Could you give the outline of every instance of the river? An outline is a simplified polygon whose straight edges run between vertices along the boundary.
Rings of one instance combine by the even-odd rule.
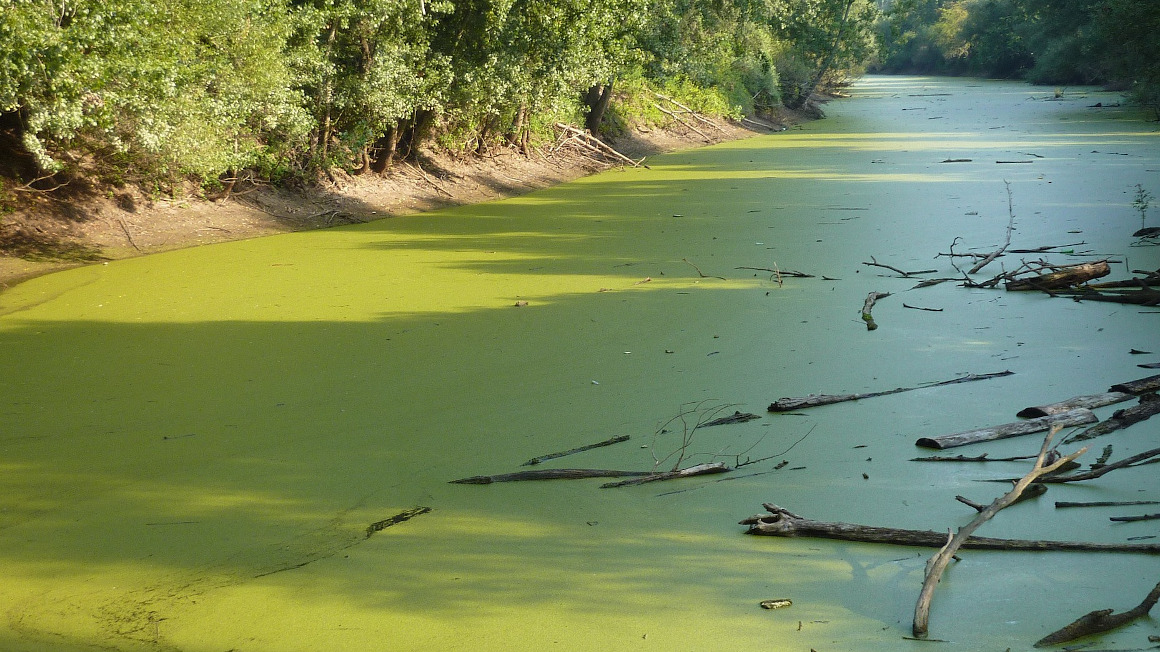
[[[0,648],[7,650],[315,651],[320,650],[929,650],[931,644],[906,641],[928,551],[879,545],[748,536],[738,522],[770,502],[815,519],[936,530],[960,527],[975,514],[955,494],[990,503],[1004,488],[977,480],[1023,474],[1025,463],[919,464],[915,439],[1013,421],[1015,412],[1150,374],[1136,364],[1160,361],[1160,315],[1153,309],[941,285],[925,288],[868,262],[957,276],[944,251],[988,252],[1002,244],[1014,213],[1013,248],[1063,245],[1056,263],[1113,257],[1113,277],[1160,266],[1160,247],[1132,246],[1142,218],[1132,205],[1136,184],[1160,194],[1160,130],[1109,92],[963,79],[866,77],[826,109],[830,117],[789,131],[650,159],[649,168],[616,170],[517,198],[354,226],[194,248],[66,271],[23,283],[0,295],[0,612]],[[930,634],[941,650],[1018,650],[1093,609],[1134,607],[1160,578],[1160,560],[1140,555],[962,552],[934,596]],[[1055,510],[1053,500],[1160,499],[1160,476],[1147,468],[1117,472],[1005,510],[980,535],[1116,542],[1156,535],[1155,521],[1115,524],[1106,517],[1148,509]],[[671,469],[683,449],[687,463],[770,458],[723,475],[605,489],[602,479],[462,486],[451,479],[539,468]],[[778,397],[882,390],[1006,370],[1014,375],[774,416],[765,407]],[[1116,459],[1157,446],[1160,425],[1152,420],[1094,442],[1088,464],[1110,443]],[[1035,453],[1042,439],[1030,436],[959,449],[992,457]],[[1142,647],[1160,628],[1149,619],[1102,638],[1104,647]],[[617,436],[632,439],[528,468],[524,460]],[[746,423],[691,430],[697,419],[737,411],[762,416]],[[870,291],[894,293],[873,308],[879,329],[868,332],[859,314]],[[419,505],[432,510],[368,535],[368,526]],[[987,278],[1038,254],[1010,254],[977,276]],[[758,602],[777,598],[793,604],[770,612]]]

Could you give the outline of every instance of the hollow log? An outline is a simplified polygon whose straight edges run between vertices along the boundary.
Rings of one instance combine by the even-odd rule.
[[[1067,444],[1090,439],[1122,429],[1149,418],[1160,412],[1160,398],[1155,394],[1144,394],[1140,396],[1140,401],[1137,405],[1115,411],[1111,417],[1103,422],[1096,425],[1066,439],[1063,443]]]
[[[857,542],[940,548],[947,544],[948,534],[944,532],[869,526],[839,522],[817,521],[801,517],[770,503],[762,505],[771,513],[758,515],[742,520],[740,524],[749,526],[747,534],[797,538],[822,538]],[[1010,539],[971,536],[967,538],[961,548],[991,550],[1112,552],[1160,554],[1160,544],[1071,542],[1067,541]]]
[[[915,442],[917,446],[929,448],[944,449],[982,442],[1031,434],[1046,431],[1054,426],[1069,427],[1097,422],[1097,417],[1088,408],[1077,408],[1070,411],[1027,420],[936,437],[922,437]]]
[[[1136,380],[1114,385],[1109,388],[1109,392],[1122,392],[1137,395],[1154,392],[1160,389],[1160,374]]]
[[[940,386],[988,379],[1012,375],[1015,373],[1008,370],[1002,372],[983,374],[968,374],[959,378],[912,387],[903,387],[882,391],[841,395],[809,395],[805,397],[787,398],[780,398],[768,407],[769,412],[784,412],[799,409],[882,396]]]
[[[1099,610],[1090,612],[1065,627],[1046,636],[1035,643],[1035,647],[1044,647],[1074,640],[1086,636],[1111,630],[1122,626],[1138,618],[1147,614],[1160,598],[1160,583],[1158,583],[1138,606],[1119,614],[1114,614],[1112,609]]]
[[[1132,395],[1128,393],[1115,391],[1099,394],[1073,397],[1069,399],[1048,405],[1029,407],[1018,412],[1017,416],[1023,418],[1029,418],[1047,416],[1060,413],[1079,408],[1095,409],[1131,399]]]
[[[1106,260],[1089,263],[1085,263],[1063,267],[1055,271],[1030,278],[1011,280],[1004,285],[1008,291],[1045,290],[1059,289],[1071,287],[1092,279],[1102,277],[1112,273]]]

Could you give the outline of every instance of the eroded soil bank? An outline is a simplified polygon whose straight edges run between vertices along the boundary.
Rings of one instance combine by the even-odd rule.
[[[36,277],[0,295],[0,480],[1,648],[13,650],[350,650],[374,646],[405,650],[636,649],[927,650],[931,644],[905,640],[928,552],[887,546],[746,536],[737,522],[772,502],[817,519],[939,530],[961,526],[975,514],[953,496],[989,503],[1003,488],[979,481],[1021,473],[1019,462],[953,465],[911,462],[917,438],[1012,421],[1016,411],[1150,374],[1135,365],[1160,360],[1159,317],[1152,309],[940,285],[923,289],[865,261],[955,275],[943,251],[992,251],[1006,236],[1010,183],[1016,247],[1068,245],[1052,259],[1068,263],[1110,255],[1116,275],[1160,267],[1158,248],[1132,245],[1141,217],[1131,206],[1134,185],[1160,186],[1158,129],[1096,90],[1068,89],[1064,97],[1019,83],[871,76],[805,128],[653,158],[650,169],[615,170],[515,198],[395,219],[168,252]],[[930,634],[944,650],[1028,649],[1039,637],[1094,609],[1132,607],[1156,583],[1160,562],[1144,555],[966,552],[947,574],[934,600]],[[1147,467],[1118,471],[1091,485],[1052,487],[1044,498],[1005,510],[980,535],[1117,542],[1156,535],[1151,523],[1110,523],[1119,512],[1053,509],[1053,501],[1160,499],[1160,480]],[[639,470],[685,462],[766,460],[727,474],[615,489],[600,489],[603,479],[481,485],[448,484],[456,478],[517,471],[527,459],[616,436],[632,439],[539,465]],[[773,416],[764,409],[779,396],[873,391],[1005,370],[1013,375]],[[1095,443],[1114,445],[1113,459],[1156,447],[1160,425],[1149,420]],[[685,426],[712,407],[760,414],[762,419],[698,430],[684,447]],[[1034,435],[961,449],[995,457],[1034,453],[1040,442]],[[1148,619],[1100,640],[1108,648],[1140,648],[1158,628]],[[894,293],[874,306],[878,330],[868,331],[859,313],[870,291]],[[432,510],[377,531],[367,527],[418,506]],[[759,602],[787,598],[792,606],[766,611]]]

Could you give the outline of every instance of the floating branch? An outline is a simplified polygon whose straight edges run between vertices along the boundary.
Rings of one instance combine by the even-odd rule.
[[[1053,475],[1039,478],[1036,482],[1059,483],[1090,480],[1100,477],[1114,470],[1131,466],[1137,465],[1160,455],[1160,448],[1156,448],[1123,459],[1091,470],[1067,475]]]
[[[782,277],[807,278],[816,278],[816,276],[811,274],[803,273],[799,271],[787,270],[780,270],[775,268],[771,268],[744,266],[734,268],[738,270],[745,270],[764,271],[776,274]]]
[[[1012,504],[1040,497],[1046,493],[1047,489],[1046,485],[1040,484],[1033,484],[1025,489]],[[955,499],[960,502],[973,508],[978,512],[983,512],[988,506],[975,502],[960,495],[956,495]]]
[[[750,413],[742,413],[736,410],[733,415],[718,418],[700,425],[700,427],[704,427],[742,423],[762,418],[758,415]]]
[[[791,513],[771,503],[764,503],[764,507],[771,513],[755,515],[739,522],[749,526],[747,534],[797,538],[822,538],[857,542],[940,548],[947,543],[948,535],[944,532],[869,526],[838,522],[815,521]],[[1044,551],[1113,552],[1152,554],[1160,554],[1160,544],[1071,542],[1067,541],[1010,539],[969,536],[961,547],[966,549]]]
[[[1090,439],[1110,433],[1130,426],[1136,423],[1143,421],[1160,412],[1160,398],[1155,394],[1145,394],[1140,396],[1140,401],[1137,405],[1118,410],[1107,420],[1066,439],[1063,443],[1067,444]]]
[[[501,482],[565,479],[579,479],[601,477],[645,476],[655,474],[650,471],[631,471],[596,469],[542,469],[487,476],[476,476],[450,481],[451,483],[464,484],[487,484]]]
[[[984,257],[973,266],[966,274],[975,274],[994,260],[1002,255],[1010,245],[1012,233],[1014,229],[1014,222],[1015,218],[1012,206],[1012,195],[1009,182],[1004,181],[1008,198],[1009,218],[1009,222],[1007,227],[1005,243],[997,249]]]
[[[621,435],[596,443],[582,446],[561,452],[553,453],[533,458],[522,464],[521,466],[537,465],[545,461],[578,453],[597,448],[611,445],[631,439],[629,435]]]
[[[941,308],[934,308],[914,306],[904,303],[903,302],[903,307],[905,308],[923,311],[937,312],[941,312],[944,310]]]
[[[1160,501],[1097,501],[1079,502],[1057,501],[1055,504],[1055,508],[1095,507],[1122,506],[1149,505],[1160,504]]]
[[[723,473],[731,471],[731,468],[720,462],[711,462],[697,465],[683,469],[673,471],[649,473],[627,480],[603,484],[600,488],[612,488],[624,486],[637,485],[652,482],[709,474]]]
[[[1133,397],[1130,393],[1113,391],[1094,395],[1079,396],[1055,403],[1041,406],[1029,407],[1018,412],[1016,416],[1024,418],[1039,417],[1062,413],[1078,408],[1094,409],[1129,400]]]
[[[934,456],[911,458],[910,461],[934,462],[981,462],[1004,461],[1022,461],[1037,458],[1033,455],[1027,456],[1018,456],[999,458],[991,458],[985,453],[971,458],[963,455],[951,456]]]
[[[868,331],[876,330],[878,327],[873,318],[871,312],[877,300],[883,298],[890,296],[890,293],[881,293],[872,291],[868,295],[864,303],[862,311],[862,319],[866,324]]]
[[[1047,458],[1051,442],[1055,434],[1060,430],[1060,426],[1054,424],[1044,439],[1039,453],[1032,469],[1006,494],[996,499],[988,506],[980,510],[978,514],[971,522],[964,526],[927,562],[924,582],[916,605],[912,631],[915,637],[925,637],[928,631],[930,604],[935,590],[947,566],[957,552],[980,526],[995,516],[1003,509],[1019,501],[1023,493],[1038,477],[1052,472],[1088,451],[1086,447],[1067,456],[1062,457],[1049,464]]]
[[[871,262],[863,262],[862,265],[885,268],[895,272],[905,278],[909,278],[917,275],[933,273],[939,271],[934,269],[928,270],[923,270],[908,272],[886,264],[881,264],[876,261],[875,257],[871,256]]]
[[[797,398],[780,398],[769,406],[768,411],[773,412],[783,412],[812,407],[888,395],[946,385],[983,380],[1011,375],[1015,373],[1008,370],[1001,372],[977,375],[973,374],[968,374],[959,378],[912,387],[901,387],[895,389],[875,392],[840,395],[813,395]]]
[[[1044,647],[1074,640],[1082,637],[1115,629],[1149,613],[1151,609],[1160,598],[1160,583],[1158,583],[1138,606],[1119,614],[1114,614],[1112,609],[1099,610],[1090,612],[1063,628],[1046,636],[1035,643],[1034,647]]]
[[[366,537],[368,538],[374,534],[386,528],[409,520],[417,516],[431,512],[433,508],[427,507],[415,507],[402,512],[386,519],[370,524],[366,529]]]
[[[937,437],[924,437],[917,440],[915,445],[928,448],[944,449],[982,442],[1031,434],[1046,431],[1053,427],[1070,427],[1097,422],[1097,418],[1091,410],[1084,408],[1077,408],[1070,411],[1018,422],[983,428]]]
[[[722,280],[727,280],[725,277],[709,275],[704,274],[697,265],[694,264],[687,259],[682,259],[682,261],[694,268],[698,274],[699,278],[716,278]]]

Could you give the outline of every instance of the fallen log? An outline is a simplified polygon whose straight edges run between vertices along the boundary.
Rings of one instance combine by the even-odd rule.
[[[1112,273],[1107,260],[1061,267],[1052,272],[1029,278],[1011,280],[1004,285],[1007,291],[1047,290],[1061,289],[1071,287],[1092,279],[1102,277]]]
[[[1003,461],[1021,461],[1031,459],[1035,459],[1036,455],[1022,456],[1017,456],[998,458],[990,458],[986,452],[980,455],[971,457],[962,455],[950,456],[933,456],[912,458],[908,461],[933,462],[980,462]]]
[[[866,323],[867,329],[871,331],[877,329],[877,325],[874,320],[871,312],[877,300],[883,298],[890,296],[890,293],[881,293],[872,291],[868,295],[864,303],[862,311],[862,320]]]
[[[597,443],[586,445],[560,452],[554,453],[532,458],[520,465],[525,466],[536,465],[548,460],[554,459],[601,447],[607,446],[626,441],[631,438],[629,435],[620,435]]]
[[[1092,611],[1061,629],[1049,634],[1035,643],[1035,647],[1044,647],[1074,640],[1082,637],[1115,629],[1149,613],[1151,609],[1160,598],[1160,583],[1158,583],[1138,606],[1116,615],[1111,609]]]
[[[1145,514],[1145,515],[1110,517],[1109,520],[1116,522],[1133,522],[1151,520],[1156,520],[1160,519],[1160,514]]]
[[[501,482],[546,480],[563,479],[578,479],[602,477],[646,476],[655,474],[650,471],[631,471],[596,469],[542,469],[487,476],[476,476],[450,481],[450,483],[465,484],[487,484]]]
[[[1098,418],[1088,408],[1077,408],[1070,411],[1027,420],[936,437],[922,437],[915,442],[917,446],[928,448],[943,449],[1042,432],[1046,431],[1055,426],[1062,428],[1097,422]]]
[[[1055,508],[1092,507],[1125,506],[1160,504],[1160,501],[1144,500],[1146,501],[1091,501],[1081,502],[1055,501]]]
[[[1048,456],[1051,442],[1056,433],[1060,430],[1060,426],[1052,426],[1049,433],[1045,436],[1033,467],[1024,477],[1019,480],[1009,492],[994,500],[990,505],[983,507],[972,521],[960,529],[926,564],[924,582],[915,609],[912,632],[915,637],[926,637],[928,630],[930,604],[934,592],[947,566],[974,531],[1005,508],[1021,500],[1025,491],[1031,486],[1035,479],[1045,474],[1051,473],[1087,452],[1087,447],[1049,463]]]
[[[940,548],[948,542],[947,532],[879,527],[837,522],[816,521],[798,516],[771,503],[762,504],[771,513],[757,515],[741,520],[740,524],[749,526],[746,534],[798,538],[822,538],[857,542]],[[1010,539],[972,536],[965,540],[961,548],[991,550],[1110,552],[1160,554],[1160,544],[1071,542],[1067,541]]]
[[[1136,405],[1115,411],[1109,419],[1068,438],[1063,443],[1067,444],[1087,440],[1125,428],[1154,416],[1160,412],[1160,397],[1155,394],[1142,394],[1140,398],[1140,402]]]
[[[1009,370],[1001,372],[984,374],[970,374],[954,379],[911,387],[901,387],[889,390],[865,393],[859,393],[840,395],[810,395],[805,397],[789,398],[780,398],[769,406],[768,411],[773,412],[783,412],[812,407],[876,397],[946,385],[983,380],[1011,375],[1015,373]]]
[[[635,485],[658,481],[662,481],[708,474],[722,473],[734,470],[720,462],[700,464],[683,469],[672,471],[651,473],[626,480],[602,484],[600,488],[611,488]]]
[[[1117,391],[1112,391],[1100,394],[1079,396],[1055,403],[1041,406],[1028,407],[1018,412],[1016,416],[1023,418],[1042,417],[1069,411],[1078,408],[1095,409],[1131,399],[1132,395],[1128,393]]]
[[[1091,290],[1086,288],[1081,289],[1067,290],[1047,290],[1053,296],[1070,298],[1078,302],[1087,301],[1109,302],[1129,305],[1152,306],[1160,305],[1160,292],[1148,287],[1137,290],[1101,291]]]
[[[1122,392],[1137,395],[1154,392],[1160,389],[1160,374],[1136,380],[1114,385],[1109,388],[1109,392]]]

